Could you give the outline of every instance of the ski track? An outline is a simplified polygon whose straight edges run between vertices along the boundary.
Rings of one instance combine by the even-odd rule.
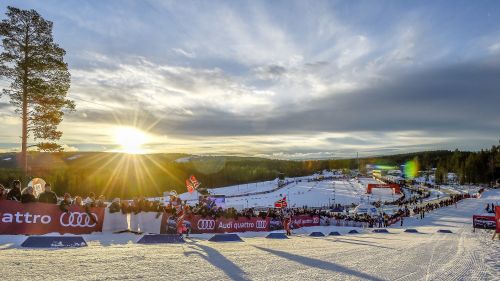
[[[89,241],[89,248],[77,249],[45,250],[34,250],[13,248],[3,249],[0,253],[2,280],[32,280],[36,279],[61,280],[137,280],[142,279],[157,280],[171,278],[181,280],[214,279],[253,280],[272,280],[278,278],[286,278],[314,280],[493,280],[500,272],[498,268],[487,265],[482,251],[476,237],[463,234],[365,234],[339,237],[311,238],[304,235],[296,236],[288,240],[268,240],[264,238],[246,238],[244,243],[214,243],[197,239],[189,239],[185,245],[139,245],[130,243],[114,245],[102,245],[97,241]],[[484,232],[479,235],[488,236],[489,232]],[[498,250],[498,245],[490,244]]]

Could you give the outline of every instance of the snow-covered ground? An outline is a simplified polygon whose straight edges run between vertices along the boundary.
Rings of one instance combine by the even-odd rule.
[[[314,179],[316,175],[312,176],[293,179],[285,179],[290,183],[282,188],[274,191],[278,184],[277,180],[250,184],[235,185],[221,188],[211,189],[210,193],[236,197],[226,198],[226,206],[240,209],[250,207],[272,207],[276,201],[286,196],[289,206],[294,207],[301,207],[303,206],[316,207],[328,206],[334,203],[345,205],[353,203],[358,204],[361,202],[375,201],[379,200],[386,201],[392,201],[397,199],[402,195],[394,194],[388,189],[374,189],[371,195],[366,194],[366,186],[370,183],[377,183],[377,181],[371,178],[365,178],[346,180],[341,179],[317,181],[308,181],[308,179]],[[193,200],[190,202],[197,202],[199,194],[195,192],[192,194],[186,193],[180,194],[181,199],[186,200]],[[256,192],[268,192],[268,193],[253,195],[244,195]]]
[[[247,233],[242,235],[244,242],[224,243],[215,243],[206,241],[207,235],[200,235],[187,239],[187,243],[182,245],[141,245],[133,243],[140,237],[132,234],[97,234],[84,236],[90,246],[85,248],[49,250],[25,249],[19,247],[25,236],[0,236],[0,275],[2,280],[171,280],[323,280],[500,280],[500,240],[491,241],[491,231],[479,230],[473,233],[471,226],[471,215],[482,210],[487,203],[500,201],[500,190],[487,191],[480,199],[469,199],[461,201],[458,205],[439,209],[426,215],[425,219],[408,218],[404,222],[405,226],[389,228],[390,234],[375,234],[366,229],[357,235],[344,234],[351,228],[327,227],[314,227],[297,230],[294,236],[287,240],[274,240],[263,238],[263,234]],[[327,232],[338,229],[344,236],[312,238],[306,235],[312,231]],[[416,228],[421,234],[403,233],[405,227]],[[450,229],[453,234],[438,234],[437,229]]]
[[[466,185],[442,185],[441,188],[444,189],[451,190],[458,193],[469,194],[474,194],[478,192],[481,188],[480,186]]]

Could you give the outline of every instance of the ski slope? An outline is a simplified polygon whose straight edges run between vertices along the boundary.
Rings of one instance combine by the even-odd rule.
[[[402,195],[392,194],[392,191],[388,189],[374,189],[372,195],[366,194],[366,186],[370,183],[379,183],[371,178],[365,178],[345,180],[340,179],[317,181],[307,181],[315,178],[316,174],[312,176],[285,180],[290,183],[278,190],[273,191],[278,185],[278,180],[247,184],[237,185],[213,189],[209,190],[211,194],[216,194],[230,196],[237,196],[226,198],[226,206],[240,209],[252,207],[257,208],[262,208],[273,207],[276,201],[286,196],[290,207],[317,207],[328,206],[335,203],[337,204],[348,205],[352,203],[358,204],[361,202],[375,201],[379,200],[386,201],[394,201]],[[197,202],[199,194],[195,192],[194,194],[184,193],[180,195],[181,199],[191,202]],[[264,194],[252,195],[245,195],[253,192],[269,192]]]
[[[166,280],[386,280],[500,280],[500,240],[491,241],[491,231],[479,230],[473,234],[471,227],[471,214],[482,210],[486,203],[500,201],[500,190],[486,192],[481,199],[467,199],[454,206],[443,208],[429,214],[422,220],[414,218],[407,219],[404,223],[419,230],[420,234],[404,233],[401,227],[389,228],[390,234],[374,234],[367,230],[360,230],[363,234],[353,235],[344,234],[350,229],[335,227],[314,227],[298,230],[292,238],[287,240],[272,240],[263,238],[264,233],[242,233],[244,242],[226,243],[207,242],[208,235],[198,235],[189,239],[185,245],[139,245],[134,243],[139,236],[131,234],[103,234],[85,235],[90,247],[75,249],[41,250],[19,248],[19,244],[24,240],[24,236],[0,236],[0,275],[3,280]],[[310,238],[306,235],[313,230],[326,233],[336,229],[345,235],[337,237]],[[437,229],[450,229],[453,234],[437,234]]]

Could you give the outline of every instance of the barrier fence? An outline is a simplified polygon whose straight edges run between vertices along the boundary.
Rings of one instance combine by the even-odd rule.
[[[0,203],[0,234],[43,234],[55,232],[61,233],[84,234],[102,231],[104,219],[104,208],[90,208],[87,213],[85,208],[74,206],[70,207],[67,212],[62,212],[57,205],[38,203],[23,204],[15,201],[2,200]]]
[[[357,227],[364,228],[368,227],[368,223],[367,222],[363,222],[348,220],[339,219],[339,220],[338,220],[335,219],[331,221],[331,225],[335,226],[346,227]]]
[[[82,207],[74,206],[70,207],[67,212],[62,211],[57,205],[41,203],[31,203],[25,204],[14,201],[2,200],[0,204],[0,234],[4,235],[27,234],[67,233],[74,234],[89,234],[95,232],[111,232],[129,231],[149,233],[177,233],[176,219],[170,215],[165,213],[150,212],[130,213],[124,214],[120,212],[112,213],[106,208],[94,208],[86,209]],[[253,217],[248,218],[242,217],[235,219],[204,217],[196,215],[192,215],[184,217],[184,225],[190,229],[191,233],[217,233],[259,231],[269,231],[283,229],[282,221],[277,219]],[[291,227],[296,228],[321,225],[319,216],[299,215],[291,217]]]

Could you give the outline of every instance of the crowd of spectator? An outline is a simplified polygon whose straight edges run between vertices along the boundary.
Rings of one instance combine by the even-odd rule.
[[[105,197],[102,195],[96,198],[95,194],[91,192],[88,197],[84,200],[79,196],[71,197],[70,193],[65,193],[62,197],[58,197],[56,193],[52,189],[50,184],[45,184],[44,191],[39,194],[35,194],[35,189],[31,185],[21,190],[21,183],[18,179],[12,182],[13,187],[9,190],[2,185],[0,185],[0,200],[10,200],[25,203],[33,203],[38,202],[42,203],[59,205],[62,211],[68,211],[68,208],[72,206],[79,206],[88,208],[95,207],[106,207]]]
[[[301,215],[319,215],[328,221],[341,220],[366,223],[370,227],[385,227],[396,220],[400,220],[402,226],[404,217],[416,215],[423,219],[426,213],[438,208],[453,205],[466,196],[459,194],[434,202],[423,204],[423,199],[430,196],[430,192],[421,190],[413,190],[410,198],[401,197],[392,204],[399,205],[399,209],[392,214],[380,213],[376,215],[360,214],[350,214],[344,211],[350,207],[338,204],[322,209],[304,207],[300,208],[280,209],[270,208],[265,210],[250,208],[239,210],[231,207],[227,208],[218,205],[207,197],[201,198],[199,202],[192,206],[187,204],[174,194],[167,203],[148,200],[142,197],[131,200],[121,200],[117,197],[108,203],[103,195],[96,197],[95,193],[91,193],[84,199],[79,196],[71,197],[70,193],[65,193],[62,197],[58,197],[56,193],[52,191],[50,184],[46,184],[44,191],[37,196],[32,187],[27,187],[21,190],[21,182],[16,180],[13,184],[13,188],[9,190],[0,185],[0,200],[12,200],[24,203],[40,202],[59,205],[60,209],[67,212],[71,206],[77,206],[84,207],[89,213],[89,208],[96,207],[108,207],[110,213],[120,212],[124,214],[130,213],[137,214],[141,212],[156,212],[158,217],[163,213],[175,216],[179,215],[179,209],[185,216],[196,215],[206,217],[232,219],[258,217],[282,218],[286,216]],[[495,208],[487,206],[487,211]],[[373,205],[377,206],[380,202],[374,202]]]

